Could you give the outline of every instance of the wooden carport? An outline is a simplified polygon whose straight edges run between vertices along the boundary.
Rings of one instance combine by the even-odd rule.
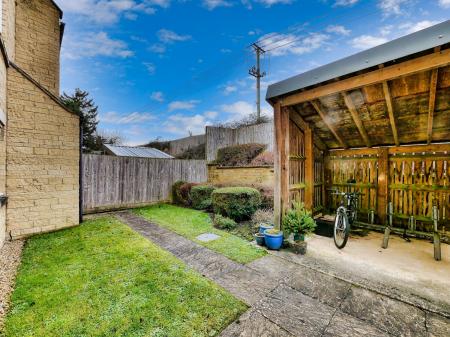
[[[359,190],[366,195],[362,198],[360,212],[364,221],[371,212],[375,214],[376,224],[385,225],[388,202],[392,204],[395,227],[408,228],[416,232],[433,232],[432,206],[437,205],[439,212],[439,231],[449,231],[450,193],[449,181],[450,125],[450,20],[330,64],[269,86],[266,99],[274,108],[275,138],[275,215],[278,226],[284,213],[294,199],[303,201],[308,208],[316,212],[333,207],[335,202],[326,192],[331,188]]]

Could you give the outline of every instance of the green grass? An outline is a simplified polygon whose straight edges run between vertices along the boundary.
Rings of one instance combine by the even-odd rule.
[[[227,257],[239,263],[248,263],[256,259],[265,255],[266,251],[251,244],[247,241],[225,231],[214,228],[209,215],[201,211],[164,204],[160,204],[134,210],[134,212],[143,217],[175,232],[208,248],[222,254]],[[208,242],[202,242],[196,239],[197,236],[204,233],[214,233],[222,237],[218,239]]]
[[[248,308],[227,292],[189,269],[177,259],[113,218],[102,218],[89,221],[76,228],[30,238],[24,250],[22,264],[18,273],[15,291],[12,296],[12,307],[7,316],[4,337],[42,337],[141,336],[215,336]]]

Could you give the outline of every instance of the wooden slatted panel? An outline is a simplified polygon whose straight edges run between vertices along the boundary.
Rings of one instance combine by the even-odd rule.
[[[290,130],[289,159],[290,175],[289,179],[290,193],[290,200],[294,201],[299,201],[304,202],[305,192],[305,142],[303,133],[293,121],[290,121],[289,126]]]
[[[449,229],[450,225],[449,217],[450,207],[449,164],[450,158],[448,154],[438,153],[422,153],[418,154],[412,154],[391,156],[389,160],[389,174],[390,178],[389,187],[389,196],[393,204],[396,221],[404,227],[408,225],[408,217],[412,215],[417,219],[417,230],[424,231],[431,231],[432,211],[433,204],[437,205],[439,209],[440,226]]]
[[[150,159],[92,155],[83,155],[83,209],[85,213],[97,210],[110,210],[162,201],[166,201],[170,199],[171,188],[174,182],[178,180],[201,183],[207,181],[206,161],[200,160]]]
[[[314,164],[314,211],[317,212],[323,209],[325,205],[323,204],[324,198],[325,189],[324,182],[324,157],[323,152],[316,148],[315,147]]]

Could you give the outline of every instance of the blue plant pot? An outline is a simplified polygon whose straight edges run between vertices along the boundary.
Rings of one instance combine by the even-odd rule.
[[[265,243],[268,248],[272,250],[278,250],[282,247],[283,241],[283,233],[281,232],[278,234],[271,234],[267,233],[268,229],[264,232],[265,236]]]
[[[259,231],[259,233],[264,234],[265,234],[265,231],[269,229],[273,229],[274,227],[274,225],[270,224],[260,224]]]
[[[258,233],[257,233],[254,235],[256,243],[260,246],[264,246],[265,244],[265,238],[264,234]]]

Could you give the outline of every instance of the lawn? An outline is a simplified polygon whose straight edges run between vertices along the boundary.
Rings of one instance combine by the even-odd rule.
[[[143,217],[175,232],[208,248],[222,254],[227,257],[239,263],[248,263],[266,254],[265,250],[251,244],[247,241],[228,232],[214,228],[211,219],[207,213],[191,209],[165,204],[160,204],[137,209],[133,212]],[[208,242],[203,242],[196,239],[197,236],[204,233],[213,233],[219,235],[219,239]]]
[[[183,263],[113,218],[102,218],[89,221],[78,227],[49,234],[37,236],[29,239],[24,250],[22,264],[18,273],[16,287],[12,297],[12,307],[7,317],[4,335],[8,337],[35,337],[131,336],[215,336],[247,309],[245,305],[221,288],[187,268]]]

